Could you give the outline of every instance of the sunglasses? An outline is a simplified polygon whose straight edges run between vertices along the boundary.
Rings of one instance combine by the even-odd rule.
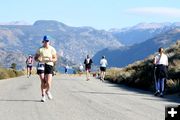
[[[48,42],[50,41],[48,40],[44,40],[43,43]]]

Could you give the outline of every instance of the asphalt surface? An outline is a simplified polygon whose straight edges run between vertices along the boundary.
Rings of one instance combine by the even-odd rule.
[[[175,105],[180,104],[180,98],[176,97],[169,96],[165,96],[165,98],[155,97],[151,93],[142,91],[135,89],[125,87],[107,82],[102,82],[99,80],[92,77],[90,81],[86,81],[85,76],[71,75],[56,75],[53,79],[53,84],[51,92],[53,96],[53,100],[48,100],[45,102],[40,102],[41,97],[40,86],[40,81],[37,75],[35,75],[28,78],[25,76],[10,79],[6,80],[0,80],[0,120],[164,120],[165,116],[165,106],[171,105]]]

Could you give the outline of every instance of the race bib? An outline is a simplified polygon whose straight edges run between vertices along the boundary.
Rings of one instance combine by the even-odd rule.
[[[39,62],[37,66],[37,70],[44,70],[45,68],[45,64],[40,62]]]

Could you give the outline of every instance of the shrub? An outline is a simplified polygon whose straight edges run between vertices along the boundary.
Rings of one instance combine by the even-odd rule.
[[[10,69],[0,68],[0,79],[5,79],[9,78],[16,77],[23,75],[24,75],[23,71],[19,71],[12,69]]]

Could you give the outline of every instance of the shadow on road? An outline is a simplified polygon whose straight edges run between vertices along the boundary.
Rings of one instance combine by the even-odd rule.
[[[175,95],[166,95],[165,93],[164,97],[160,97],[156,96],[157,97],[154,96],[154,92],[153,94],[152,92],[143,90],[136,88],[129,87],[125,85],[112,83],[113,82],[106,81],[107,84],[111,84],[112,86],[110,87],[118,87],[125,90],[130,91],[137,92],[135,93],[140,93],[140,95],[145,94],[152,95],[155,99],[153,99],[145,98],[143,99],[150,100],[165,101],[173,102],[180,103],[180,96],[173,94]],[[160,98],[162,99],[157,99],[156,98]]]
[[[77,93],[81,93],[94,94],[99,95],[97,94],[102,95],[102,94],[105,95],[117,95],[128,96],[126,95],[135,96],[146,96],[141,94],[136,94],[124,93],[120,93],[119,91],[119,93],[105,92],[100,92],[86,91],[73,91],[71,92]]]
[[[15,102],[42,102],[39,100],[14,100],[4,99],[0,99],[0,101]]]

